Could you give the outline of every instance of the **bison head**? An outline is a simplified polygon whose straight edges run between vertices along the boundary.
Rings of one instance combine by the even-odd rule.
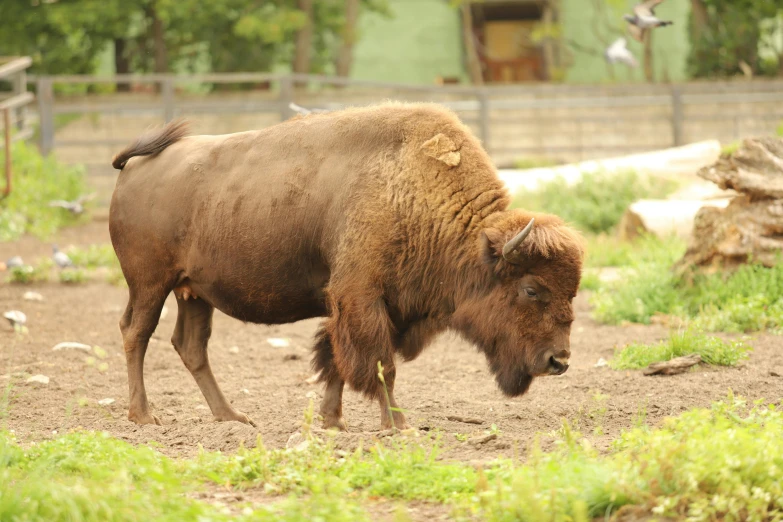
[[[500,213],[482,232],[479,245],[482,269],[485,277],[481,285],[472,285],[455,309],[452,326],[480,348],[485,354],[501,390],[509,397],[525,394],[535,376],[559,375],[567,371],[570,354],[570,331],[574,316],[572,301],[577,292],[581,276],[583,249],[580,236],[555,216],[542,214],[533,215],[517,210]]]

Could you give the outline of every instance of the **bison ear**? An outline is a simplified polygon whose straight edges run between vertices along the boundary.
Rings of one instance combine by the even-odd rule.
[[[492,266],[496,265],[498,261],[502,258],[502,251],[505,240],[504,234],[499,230],[495,228],[487,228],[482,231],[481,238],[481,251],[483,260],[487,265]]]
[[[428,140],[420,148],[426,155],[444,163],[450,167],[458,166],[461,160],[461,155],[456,144],[446,135],[440,133]]]

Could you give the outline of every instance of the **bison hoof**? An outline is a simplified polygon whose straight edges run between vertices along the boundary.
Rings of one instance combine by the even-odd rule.
[[[220,422],[231,421],[236,421],[256,427],[258,426],[245,414],[241,412],[234,411],[224,414],[214,415],[215,420]]]
[[[133,422],[140,425],[150,424],[157,425],[162,425],[158,417],[148,412],[142,413],[135,413],[131,411],[128,415],[128,419]]]
[[[346,423],[342,417],[324,417],[323,428],[327,430],[335,428],[341,431],[346,432],[348,431]]]

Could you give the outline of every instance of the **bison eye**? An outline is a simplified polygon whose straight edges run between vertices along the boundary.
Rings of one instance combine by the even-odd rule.
[[[538,294],[537,293],[533,288],[528,288],[530,287],[526,288],[525,287],[524,291],[527,296],[531,298],[533,298],[537,297]]]

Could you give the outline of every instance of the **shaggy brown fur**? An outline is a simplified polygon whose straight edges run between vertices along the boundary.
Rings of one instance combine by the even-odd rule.
[[[343,382],[380,401],[382,426],[405,426],[405,417],[394,411],[395,354],[411,361],[437,334],[451,327],[483,350],[504,394],[524,394],[535,375],[561,374],[567,367],[573,298],[580,282],[583,250],[579,236],[555,216],[508,210],[509,197],[482,145],[452,112],[434,104],[388,104],[298,117],[264,130],[225,135],[185,137],[179,122],[142,138],[115,158],[114,166],[123,165],[111,204],[110,233],[129,287],[129,303],[121,322],[128,365],[130,394],[129,418],[141,423],[158,421],[149,411],[142,376],[144,354],[166,296],[176,287],[180,312],[172,341],[218,419],[250,421],[226,401],[214,380],[206,353],[213,307],[244,321],[275,324],[326,315],[316,340],[313,364],[327,386],[321,409],[326,426],[346,427],[342,418]],[[522,245],[523,261],[512,265],[502,257],[503,246],[533,218],[537,218],[531,233]],[[390,398],[388,405],[376,374],[378,361],[382,362]]]

